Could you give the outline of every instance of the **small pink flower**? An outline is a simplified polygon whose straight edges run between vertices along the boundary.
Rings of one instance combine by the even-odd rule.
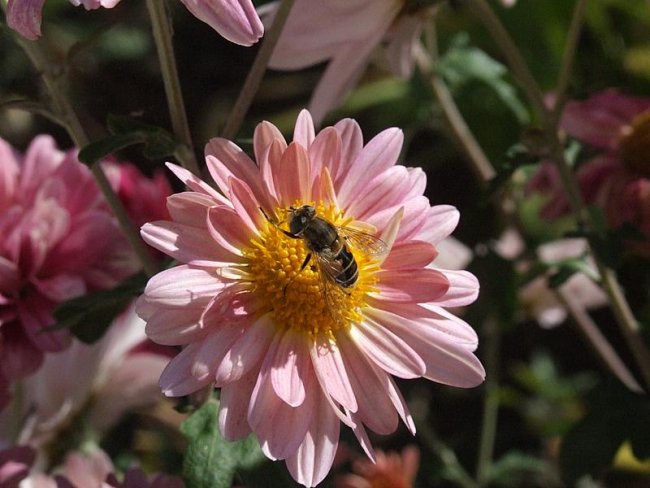
[[[78,419],[83,415],[87,423],[100,433],[104,432],[120,420],[125,412],[155,404],[159,399],[158,379],[169,357],[148,350],[145,346],[149,343],[144,332],[144,322],[136,316],[132,305],[115,320],[103,337],[91,346],[75,340],[66,351],[47,355],[41,368],[29,378],[25,379],[9,407],[0,413],[0,447],[7,444],[10,438],[18,432],[19,441],[46,452],[45,447],[74,419]]]
[[[650,167],[647,156],[650,152],[650,99],[622,95],[614,90],[608,90],[597,94],[584,101],[572,101],[567,104],[561,120],[561,128],[571,136],[601,152],[578,167],[576,174],[584,201],[588,204],[597,205],[604,209],[609,224],[615,228],[627,223],[635,225],[650,238],[650,215],[646,188],[650,185]],[[546,218],[553,219],[570,214],[570,205],[561,184],[558,171],[550,162],[544,162],[528,184],[528,189],[549,195],[540,215]],[[650,245],[634,246],[643,253],[650,251]]]
[[[392,378],[423,378],[458,387],[474,387],[484,380],[484,369],[473,353],[478,343],[474,329],[444,309],[473,303],[478,293],[478,281],[469,272],[438,269],[434,262],[438,252],[436,246],[454,230],[460,216],[454,206],[431,206],[423,194],[426,183],[423,170],[396,165],[404,137],[399,129],[384,130],[364,146],[360,127],[349,118],[316,134],[310,114],[303,110],[296,123],[293,142],[287,143],[277,128],[266,121],[257,126],[254,136],[255,163],[233,142],[215,137],[206,146],[208,170],[222,193],[180,167],[167,164],[190,190],[170,197],[167,204],[173,220],[144,225],[142,235],[147,242],[183,264],[152,277],[138,303],[138,313],[147,321],[146,334],[160,344],[185,346],[164,371],[159,382],[166,396],[184,396],[213,383],[221,389],[220,428],[225,438],[235,440],[254,432],[269,459],[283,459],[295,480],[309,487],[318,484],[330,469],[339,439],[340,421],[351,427],[369,456],[375,459],[364,426],[384,435],[396,430],[399,416],[413,433],[415,429],[409,411]],[[286,236],[287,219],[296,214],[289,207],[313,206],[317,216],[337,226],[348,226],[380,237],[388,253],[375,254],[381,241],[356,233],[369,247],[360,246],[352,235],[345,242],[359,273],[342,272],[342,257],[321,261],[314,254],[309,261],[305,239]],[[350,280],[345,288],[333,281],[336,276]]]
[[[249,46],[255,43],[262,37],[264,29],[251,0],[181,0],[191,13],[204,22],[208,24],[228,40],[240,45]],[[34,40],[41,36],[42,11],[45,0],[8,0],[6,16],[8,26],[15,30],[28,39]],[[73,5],[78,6],[82,5],[88,10],[100,8],[113,8],[121,0],[69,0]]]
[[[59,352],[71,344],[68,330],[46,331],[54,322],[52,312],[57,304],[93,290],[111,288],[138,269],[138,263],[107,207],[87,167],[78,162],[75,151],[60,152],[51,137],[39,136],[32,142],[24,156],[19,155],[4,141],[0,139],[0,264],[0,379],[0,385],[10,383],[35,371],[41,363],[45,352]]]
[[[334,487],[337,488],[413,488],[419,466],[420,454],[419,449],[415,446],[407,446],[399,453],[377,451],[375,464],[367,459],[358,459],[353,462],[353,469],[354,473],[339,477],[335,480]]]
[[[296,0],[270,61],[269,67],[284,70],[296,70],[329,60],[328,65],[312,96],[309,109],[318,126],[327,113],[341,104],[345,97],[361,77],[372,54],[383,41],[387,42],[386,53],[391,72],[406,79],[412,74],[419,37],[427,16],[428,8],[415,12],[405,11],[405,2],[401,0],[346,0],[328,1]],[[267,24],[272,18],[280,2],[275,2],[261,9],[263,15],[270,13],[266,19]]]

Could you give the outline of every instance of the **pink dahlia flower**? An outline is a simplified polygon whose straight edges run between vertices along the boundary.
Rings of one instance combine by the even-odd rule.
[[[190,12],[200,20],[208,24],[225,38],[230,41],[240,45],[249,46],[255,43],[262,37],[264,29],[251,0],[181,0]],[[8,0],[6,16],[8,26],[15,30],[28,39],[34,40],[41,36],[42,11],[45,0]],[[83,5],[87,10],[102,8],[113,8],[121,0],[68,0],[75,6]]]
[[[71,343],[68,330],[46,331],[54,323],[52,312],[57,304],[93,290],[111,288],[138,269],[138,263],[107,207],[87,167],[78,162],[75,151],[60,152],[50,136],[38,136],[23,156],[14,151],[6,142],[0,139],[0,379],[0,385],[6,385],[35,371],[41,363],[45,352],[56,352],[65,349]]]
[[[296,0],[270,61],[269,67],[282,70],[296,70],[326,61],[330,61],[312,96],[309,109],[318,126],[328,111],[339,106],[361,76],[373,52],[384,40],[387,45],[386,53],[390,70],[399,77],[408,78],[412,74],[421,30],[428,16],[429,8],[412,11],[405,4],[404,0]],[[271,20],[279,5],[277,1],[260,9],[267,22]]]
[[[466,271],[450,271],[436,268],[437,244],[450,234],[460,218],[454,206],[431,206],[423,194],[426,183],[423,170],[396,165],[404,137],[399,129],[384,130],[364,146],[361,130],[354,120],[346,119],[316,134],[310,114],[304,110],[297,119],[293,142],[287,143],[276,127],[263,121],[253,135],[256,164],[233,142],[215,137],[206,146],[207,168],[222,193],[178,166],[167,165],[191,190],[168,198],[168,207],[173,220],[150,223],[141,228],[145,241],[182,263],[151,278],[138,304],[138,313],[147,321],[146,334],[160,344],[185,346],[164,371],[159,382],[166,396],[184,396],[212,383],[221,388],[220,429],[226,438],[235,440],[254,432],[268,458],[285,460],[291,475],[303,485],[314,486],[328,474],[336,450],[341,422],[352,428],[368,455],[374,458],[364,426],[384,435],[396,430],[399,416],[413,433],[415,429],[409,411],[392,378],[424,378],[459,387],[474,387],[484,380],[484,369],[474,354],[478,338],[473,328],[444,309],[469,304],[478,296],[478,281]],[[326,244],[309,244],[311,249],[321,249],[308,260],[309,247],[300,235],[288,236],[287,218],[293,230],[301,223],[297,207],[304,211],[316,210],[316,217],[339,228]]]
[[[604,209],[609,224],[615,228],[627,223],[635,224],[646,236],[650,237],[650,167],[647,156],[650,151],[650,98],[629,97],[621,94],[614,89],[598,93],[585,101],[572,101],[567,104],[561,120],[561,127],[570,136],[594,148],[599,153],[580,166],[576,173],[583,198],[587,204],[597,205]],[[558,172],[550,162],[542,164],[529,183],[528,189],[548,194],[549,198],[542,210],[542,216],[551,219],[570,214],[570,206],[561,184]],[[650,252],[650,245],[642,245],[637,248],[645,253]]]

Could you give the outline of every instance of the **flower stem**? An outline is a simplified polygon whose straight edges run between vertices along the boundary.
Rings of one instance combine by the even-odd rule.
[[[516,77],[524,90],[540,121],[550,148],[549,155],[557,167],[564,188],[579,226],[593,227],[593,222],[583,203],[579,187],[572,171],[566,160],[556,126],[559,116],[554,116],[544,104],[542,93],[514,42],[486,0],[471,0],[480,18],[502,51]],[[592,249],[593,256],[601,275],[601,284],[608,297],[619,326],[633,355],[645,382],[646,386],[650,387],[650,354],[640,333],[638,324],[628,304],[614,271],[605,266]],[[558,88],[565,92],[573,63],[585,7],[583,0],[578,0],[572,21],[568,44],[565,53],[570,59],[564,60]]]
[[[438,73],[434,67],[439,58],[434,20],[428,24],[425,32],[427,49],[431,58],[419,56],[417,61],[421,70],[429,76],[432,88],[454,137],[455,137],[459,146],[464,152],[475,173],[482,182],[489,182],[495,175],[495,170],[465,121],[444,80]]]
[[[477,465],[476,472],[476,478],[479,485],[483,486],[487,485],[490,465],[492,463],[498,418],[499,402],[499,387],[498,370],[500,343],[500,334],[498,324],[494,317],[489,317],[484,324],[484,357],[486,373],[484,405]]]
[[[184,146],[183,151],[177,151],[176,156],[185,168],[195,174],[200,174],[194,152],[191,133],[186,112],[175,58],[173,49],[171,20],[168,15],[165,0],[147,0],[147,7],[151,21],[154,39],[156,44],[161,72],[164,84],[172,127],[176,137]]]
[[[282,0],[276,14],[272,25],[265,35],[259,50],[238,97],[221,134],[223,138],[230,139],[234,138],[237,134],[249,109],[253,99],[258,90],[267,67],[269,60],[278,41],[281,33],[295,0]]]
[[[643,392],[643,389],[634,378],[630,371],[604,336],[589,315],[579,303],[572,297],[560,289],[556,289],[556,295],[559,300],[570,313],[572,318],[585,338],[609,370],[627,387],[632,391],[638,393]]]
[[[54,63],[50,60],[42,40],[36,41],[28,41],[21,38],[16,33],[15,38],[17,42],[23,49],[42,78],[51,99],[52,107],[76,146],[80,148],[88,144],[89,139],[67,95],[65,73],[62,67]],[[146,273],[150,276],[157,272],[157,266],[122,204],[110,185],[99,163],[95,162],[90,168],[99,188],[121,227],[122,231],[140,260]]]
[[[578,0],[573,14],[567,38],[567,42],[562,60],[562,63],[555,91],[555,95],[556,99],[551,116],[551,124],[556,130],[567,98],[567,91],[571,74],[575,60],[578,44],[584,21],[584,17],[586,9],[587,0]]]

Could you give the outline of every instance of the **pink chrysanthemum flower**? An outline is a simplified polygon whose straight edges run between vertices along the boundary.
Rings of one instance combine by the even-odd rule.
[[[587,204],[597,205],[604,209],[609,224],[615,228],[627,223],[635,225],[650,238],[650,166],[647,155],[650,151],[650,98],[634,97],[624,95],[615,90],[606,90],[582,101],[571,101],[567,103],[561,121],[561,127],[570,136],[590,146],[599,153],[581,165],[576,174],[583,198]],[[540,214],[545,218],[554,219],[570,213],[570,204],[562,187],[558,170],[550,162],[544,162],[529,183],[527,189],[547,194],[549,197]],[[637,251],[650,255],[650,243],[641,243],[634,246]]]
[[[6,385],[35,371],[41,363],[44,353],[61,351],[70,344],[70,335],[68,330],[46,331],[54,323],[52,312],[58,303],[95,290],[113,287],[123,279],[138,270],[139,265],[104,201],[88,168],[77,160],[75,151],[60,152],[50,136],[39,136],[31,143],[24,156],[17,153],[4,141],[0,139],[0,385]]]
[[[206,23],[228,40],[237,44],[249,46],[255,43],[262,37],[264,29],[251,0],[181,0],[188,10],[200,20]],[[41,36],[42,11],[45,0],[8,0],[7,9],[7,25],[18,32],[27,39],[34,40]],[[114,8],[120,0],[68,0],[75,6],[83,5],[88,10],[102,8]]]
[[[314,486],[328,474],[336,450],[341,421],[351,427],[369,456],[374,457],[364,426],[384,435],[396,430],[399,416],[413,433],[415,429],[409,411],[392,378],[426,378],[455,387],[474,387],[484,380],[484,369],[474,354],[478,336],[470,326],[444,309],[474,302],[479,284],[470,272],[438,270],[433,263],[437,255],[436,244],[450,234],[458,222],[459,212],[451,206],[431,206],[423,193],[426,184],[423,170],[396,165],[404,138],[400,129],[386,129],[364,146],[360,127],[349,118],[316,134],[310,114],[304,110],[297,119],[293,142],[288,144],[275,126],[264,121],[254,133],[255,164],[236,144],[223,139],[211,139],[206,148],[208,170],[223,194],[176,165],[167,165],[192,190],[169,198],[168,205],[173,221],[154,222],[141,228],[145,241],[182,263],[151,278],[137,310],[146,321],[148,337],[161,344],[186,346],[165,369],[160,382],[165,395],[184,396],[212,383],[221,388],[220,428],[226,438],[235,440],[254,432],[269,459],[284,459],[294,479],[307,486]],[[309,251],[305,239],[289,237],[286,219],[301,205],[314,206],[317,216],[337,226],[352,226],[381,238],[390,253],[378,256],[348,241],[359,274],[346,289],[327,276],[315,255],[303,269]]]

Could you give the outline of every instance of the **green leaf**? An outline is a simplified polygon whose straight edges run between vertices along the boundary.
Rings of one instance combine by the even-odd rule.
[[[508,72],[505,66],[488,56],[484,51],[469,45],[469,36],[465,33],[459,33],[452,41],[450,48],[446,51],[437,64],[437,69],[449,84],[452,91],[457,91],[464,85],[472,81],[478,81],[487,85],[494,91],[501,100],[513,113],[522,125],[528,124],[530,119],[528,111],[519,98],[515,89],[505,78]]]
[[[144,143],[146,139],[139,133],[133,133],[129,134],[119,134],[107,136],[106,138],[91,143],[82,148],[79,153],[79,160],[89,166],[105,158],[111,154],[121,149],[134,145]]]
[[[56,308],[54,312],[55,324],[45,330],[56,330],[69,328],[72,334],[84,343],[93,343],[100,339],[111,324],[115,317],[124,310],[133,299],[143,291],[146,280],[145,274],[140,273],[131,277],[113,289],[100,291],[79,297],[63,303]]]
[[[181,432],[191,440],[185,455],[183,469],[183,476],[189,488],[231,488],[236,469],[245,469],[253,467],[261,461],[264,457],[255,438],[251,436],[244,440],[236,442],[228,442],[220,434],[218,423],[219,404],[215,399],[211,399],[181,424]]]
[[[138,144],[144,144],[143,154],[150,159],[160,159],[174,154],[177,144],[172,135],[164,129],[129,117],[109,115],[107,122],[107,126],[111,135],[87,145],[80,151],[79,158],[82,162],[90,165],[121,149]]]
[[[12,99],[0,100],[0,109],[11,109],[22,110],[31,113],[40,115],[59,125],[64,126],[63,122],[53,113],[50,110],[40,103],[21,98],[10,98]]]

